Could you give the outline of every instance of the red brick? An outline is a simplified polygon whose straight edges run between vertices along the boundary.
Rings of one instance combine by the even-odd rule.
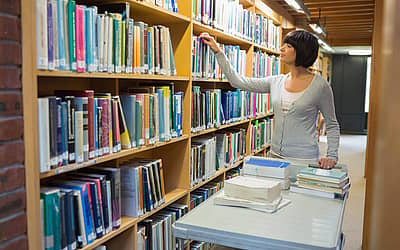
[[[25,185],[25,175],[24,166],[21,165],[19,166],[6,169],[0,170],[0,193],[13,190],[16,189]]]
[[[6,16],[0,16],[0,39],[17,41],[21,41],[21,23],[20,19],[16,17]]]
[[[10,192],[10,193],[1,197],[0,198],[0,219],[23,210],[25,209],[26,199],[26,192],[23,190],[15,192]]]
[[[21,139],[23,135],[23,118],[21,117],[14,117],[10,118],[0,118],[0,141],[11,140]]]
[[[19,68],[15,66],[16,67],[6,67],[0,68],[0,89],[20,89],[22,85],[21,82],[21,68]]]
[[[0,225],[0,242],[8,240],[13,238],[19,235],[26,233],[26,215],[27,214],[23,213],[11,219],[3,221]]]
[[[27,250],[27,237],[25,236],[21,237],[19,237],[16,239],[11,240],[3,244],[0,243],[0,250]]]
[[[22,164],[24,161],[24,145],[22,140],[17,140],[19,141],[14,141],[10,143],[0,143],[0,167],[9,165],[14,164]]]
[[[1,54],[0,61],[0,65],[21,65],[22,57],[21,45],[15,42],[6,42],[2,41],[4,42],[0,42],[0,56]]]
[[[21,92],[16,91],[18,92],[0,92],[0,116],[13,115],[22,115],[22,97]]]
[[[13,15],[20,15],[21,7],[20,2],[22,1],[18,0],[1,0],[0,3],[0,12],[7,13]],[[34,11],[33,9],[32,11]]]

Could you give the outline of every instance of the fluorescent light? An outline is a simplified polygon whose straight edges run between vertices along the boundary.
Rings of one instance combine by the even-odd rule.
[[[318,43],[320,44],[322,48],[330,52],[334,52],[334,49],[333,49],[325,42],[321,39],[318,39]]]
[[[313,24],[309,24],[309,25],[312,29],[312,30],[318,34],[322,34],[323,32],[323,31],[320,26],[314,23]]]
[[[298,11],[301,11],[301,7],[300,6],[296,0],[285,0],[286,3],[294,9]]]
[[[371,51],[369,50],[349,50],[348,54],[351,55],[371,55]]]

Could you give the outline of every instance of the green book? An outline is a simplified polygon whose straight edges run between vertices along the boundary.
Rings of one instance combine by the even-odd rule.
[[[126,23],[124,19],[121,23],[121,58],[121,70],[122,72],[126,72],[125,68],[126,64],[126,29]]]
[[[69,49],[70,67],[71,71],[75,71],[77,70],[76,57],[76,37],[75,10],[76,4],[74,0],[69,0],[68,3],[68,31],[69,45]]]
[[[329,178],[338,180],[342,180],[346,178],[347,176],[347,172],[340,171],[332,169],[332,170],[321,169],[308,167],[301,170],[300,169],[299,175],[308,176],[320,177],[325,178]]]
[[[49,250],[55,250],[60,249],[61,237],[60,214],[59,189],[55,188],[47,187],[40,187],[40,198],[43,199],[44,213],[44,228],[45,240],[44,238],[45,245],[42,249]]]
[[[114,58],[113,58],[115,69],[113,70],[117,73],[120,73],[121,71],[121,22],[122,18],[121,14],[113,14],[113,27],[114,27],[113,31],[114,31],[113,37],[113,41],[114,47],[113,45],[114,54],[113,52]]]

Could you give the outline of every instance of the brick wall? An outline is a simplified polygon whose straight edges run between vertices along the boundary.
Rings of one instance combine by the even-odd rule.
[[[24,153],[23,130],[21,75],[22,52],[21,45],[21,0],[0,0],[0,250],[19,250],[27,249],[26,222],[26,214],[25,210],[26,206],[25,181]]]

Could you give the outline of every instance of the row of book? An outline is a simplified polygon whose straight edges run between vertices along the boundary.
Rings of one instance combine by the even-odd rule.
[[[140,1],[152,4],[159,7],[166,9],[173,12],[178,13],[178,0],[140,0]]]
[[[206,184],[190,193],[190,210],[196,207],[213,195],[223,188],[223,181],[219,181],[215,180]]]
[[[109,93],[96,93],[92,90],[76,91],[68,91],[56,90],[54,96],[38,98],[39,158],[40,172],[45,172],[64,165],[83,162],[108,154],[118,152],[122,149],[129,149],[155,143],[159,141],[167,141],[174,137],[180,137],[182,133],[182,112],[183,92],[174,93],[172,86],[148,87],[130,89],[124,94],[120,96],[113,96]]]
[[[149,26],[145,23],[133,20],[130,16],[130,10],[129,3],[121,3],[105,4],[97,6],[89,6],[76,4],[74,0],[36,0],[37,54],[37,68],[43,70],[61,70],[81,72],[135,73],[170,75],[176,75],[176,69],[170,35],[169,28],[161,25]]]
[[[274,24],[272,19],[268,18],[265,17],[260,14],[257,14],[255,20],[255,32],[254,41],[255,43],[268,48],[272,50],[279,51],[281,45],[281,41],[280,40],[281,34],[280,27]]]
[[[223,124],[227,124],[266,114],[272,112],[272,107],[269,93],[257,93],[240,90],[230,91],[226,91],[219,89],[207,89],[201,90],[200,86],[192,86],[192,110],[191,131],[196,132],[212,128],[216,128]]]
[[[223,79],[224,77],[213,52],[211,51],[210,47],[203,42],[202,39],[196,36],[193,36],[192,39],[193,46],[192,51],[192,74],[195,79]],[[233,67],[239,74],[244,75],[246,74],[246,50],[241,50],[239,46],[229,45],[220,44],[221,49],[225,54]]]
[[[219,168],[224,166],[218,166],[216,159],[216,148],[217,142],[215,136],[211,137],[197,138],[192,139],[191,147],[190,162],[190,182],[192,187],[197,184],[202,182],[211,177],[215,176],[216,172]]]
[[[101,237],[110,232],[119,228],[121,224],[121,192],[120,171],[118,168],[96,167],[84,169],[81,173],[73,173],[58,179],[53,179],[40,188],[40,198],[42,239],[43,249],[49,250],[58,249],[72,249],[81,248],[91,243],[96,239]]]
[[[237,167],[239,168],[234,168],[229,170],[229,171],[226,172],[225,176],[225,180],[228,180],[240,175],[241,171],[241,168]]]
[[[267,146],[267,144],[271,144],[272,135],[274,120],[273,118],[265,118],[267,119],[263,119],[252,121],[250,128],[250,150],[252,153],[263,148]]]
[[[280,63],[279,58],[273,55],[270,55],[264,52],[257,50],[256,50],[253,55],[253,59],[252,76],[256,78],[261,78],[273,75],[278,75],[280,72]]]
[[[192,18],[197,21],[238,37],[251,41],[253,41],[254,35],[254,29],[253,25],[255,18],[255,13],[251,11],[244,9],[238,0],[193,0],[192,5]]]
[[[172,226],[178,219],[187,214],[189,210],[187,205],[175,203],[170,205],[164,209],[149,218],[146,219],[138,224],[137,235],[137,249],[140,250],[166,249],[167,250],[180,249],[184,249],[185,242],[175,237],[172,230]]]
[[[120,167],[121,175],[121,212],[123,216],[134,217],[138,217],[162,205],[165,201],[164,173],[161,159],[134,159],[133,161]]]
[[[245,157],[246,153],[246,130],[242,128],[238,129],[234,129],[230,131],[225,132],[216,134],[217,142],[216,151],[217,161],[217,165],[222,168],[222,166],[226,167],[230,167]]]

